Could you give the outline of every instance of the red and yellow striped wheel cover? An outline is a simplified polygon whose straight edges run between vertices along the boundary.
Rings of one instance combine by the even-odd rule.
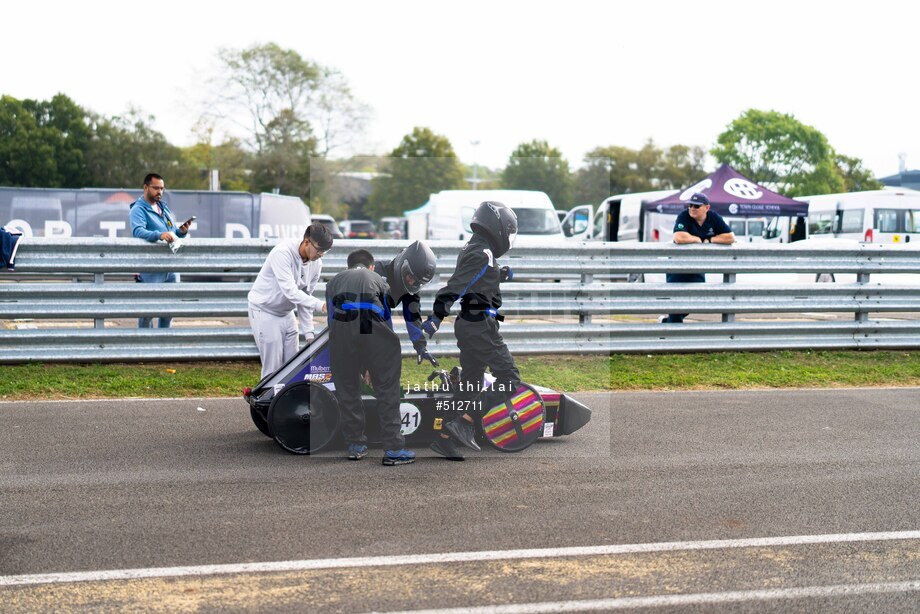
[[[508,401],[503,401],[490,408],[482,417],[482,425],[485,436],[496,446],[501,449],[522,449],[537,439],[542,432],[545,414],[544,406],[540,397],[535,391],[522,384]],[[514,422],[511,412],[512,408],[519,418]]]

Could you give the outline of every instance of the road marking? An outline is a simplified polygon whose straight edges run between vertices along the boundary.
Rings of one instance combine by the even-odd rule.
[[[433,564],[539,558],[575,557],[701,550],[806,545],[920,539],[920,530],[908,531],[813,535],[717,540],[552,548],[436,553],[428,554],[304,560],[174,567],[128,569],[4,576],[0,576],[0,586],[7,586],[170,577],[200,576],[222,574],[258,573],[330,569]]]
[[[837,585],[783,589],[773,589],[711,593],[686,594],[554,602],[543,602],[507,605],[402,611],[406,614],[514,614],[573,612],[651,607],[660,607],[765,601],[784,599],[794,599],[843,596],[915,591],[920,590],[920,580],[904,582],[889,583]]]

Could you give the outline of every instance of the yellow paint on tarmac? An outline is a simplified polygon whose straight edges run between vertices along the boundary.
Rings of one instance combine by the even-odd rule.
[[[862,583],[916,580],[920,574],[920,540],[901,541],[663,552],[637,554],[418,565],[411,567],[372,567],[302,571],[32,585],[0,588],[0,600],[3,612],[70,611],[166,611],[173,612],[289,609],[295,611],[378,611],[647,596]]]

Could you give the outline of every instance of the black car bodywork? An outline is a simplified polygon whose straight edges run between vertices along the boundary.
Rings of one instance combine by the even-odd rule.
[[[329,361],[328,332],[324,331],[276,372],[263,379],[255,388],[244,391],[253,422],[262,433],[272,438],[284,449],[295,454],[311,454],[343,447],[339,432],[339,413]],[[522,384],[515,392],[507,395],[492,407],[483,408],[477,426],[478,438],[500,452],[519,452],[543,437],[557,437],[573,433],[590,421],[591,410],[568,395],[542,387]],[[435,370],[425,385],[403,392],[400,408],[406,446],[426,445],[434,440],[453,411],[463,410],[452,402],[458,378],[456,367],[453,373]],[[376,400],[372,394],[362,394],[362,400],[367,416],[367,433],[370,444],[379,442],[376,412]]]

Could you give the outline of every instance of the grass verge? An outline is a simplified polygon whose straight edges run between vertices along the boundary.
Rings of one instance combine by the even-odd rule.
[[[721,353],[657,355],[567,356],[521,357],[517,361],[524,380],[563,391],[717,389],[826,387],[920,386],[920,352],[868,351],[784,351],[764,353]],[[78,365],[38,364],[3,366],[0,371],[0,399],[8,400],[144,397],[237,396],[245,386],[255,386],[259,378],[259,365],[255,362],[202,362],[197,363],[99,364]],[[403,361],[403,384],[423,384],[431,369],[430,365],[417,366],[414,359]],[[440,366],[449,369],[457,363],[457,359],[443,359]]]

